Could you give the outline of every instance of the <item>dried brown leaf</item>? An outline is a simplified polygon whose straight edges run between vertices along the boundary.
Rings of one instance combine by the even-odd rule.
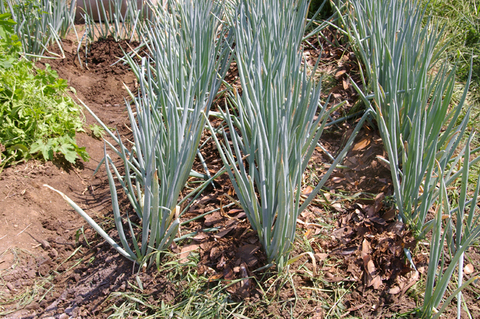
[[[375,276],[372,280],[370,284],[370,286],[371,286],[376,290],[378,290],[382,285],[382,280],[380,276]]]
[[[192,239],[198,242],[202,242],[209,238],[209,237],[206,233],[202,232],[198,232],[198,234],[192,237]]]
[[[190,253],[198,249],[200,246],[196,244],[190,244],[181,248],[181,251],[179,257],[179,262],[182,263],[183,263],[188,261],[188,257]]]
[[[325,260],[329,255],[330,254],[324,253],[316,253],[315,256],[316,259],[320,261]]]
[[[233,215],[237,213],[244,212],[244,210],[242,209],[232,209],[227,212],[229,215]]]
[[[398,286],[396,286],[389,289],[389,294],[393,294],[392,295],[400,293],[401,290],[400,289]]]
[[[213,275],[208,278],[208,282],[212,282],[220,280],[223,276],[223,274],[219,273],[217,273]]]
[[[369,274],[373,277],[376,273],[376,268],[374,263],[372,259],[368,256],[369,257],[366,266],[366,268]]]
[[[222,222],[223,218],[220,213],[221,212],[216,211],[211,214],[206,215],[204,225],[208,227],[209,227]]]
[[[308,186],[302,191],[302,195],[306,195],[306,196],[310,195],[313,190],[314,189],[310,186]]]
[[[255,252],[259,250],[261,248],[259,247],[260,246],[247,244],[241,247],[238,252],[237,255],[244,263],[241,264],[248,266],[250,268],[256,265],[258,261],[258,259],[254,256]]]
[[[393,220],[396,216],[396,210],[393,206],[392,208],[388,210],[385,214],[383,214],[382,218],[387,221],[389,221]]]
[[[340,70],[336,72],[335,77],[338,79],[344,74],[346,73],[346,70],[342,69],[344,70]]]
[[[345,211],[344,210],[341,204],[339,203],[335,203],[330,206],[333,207],[336,211],[341,212]]]
[[[216,237],[217,239],[222,238],[232,231],[234,229],[237,227],[235,222],[235,224],[231,225],[231,226],[226,228],[214,235],[215,239]]]
[[[352,150],[355,151],[357,151],[362,150],[370,145],[371,141],[369,138],[364,138],[359,142],[355,144]]]
[[[234,273],[231,268],[226,268],[225,270],[224,268],[223,275],[226,280],[233,280],[235,278]]]
[[[370,244],[367,240],[368,239],[364,239],[362,243],[362,258],[366,257],[364,256],[369,256],[371,253],[372,252]]]

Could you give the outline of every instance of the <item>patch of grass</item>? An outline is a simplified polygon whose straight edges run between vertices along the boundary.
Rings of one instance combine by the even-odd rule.
[[[429,2],[427,13],[432,16],[437,18],[441,24],[445,25],[445,37],[450,42],[447,48],[446,53],[450,60],[458,62],[457,76],[459,81],[466,82],[470,68],[470,60],[473,55],[473,69],[471,91],[476,103],[480,103],[480,8],[480,4],[475,0],[434,0],[430,1],[422,1],[426,4]]]
[[[20,267],[31,267],[31,264],[35,257],[31,252],[21,249],[9,249],[2,254],[2,255],[8,252],[12,253],[14,257],[12,265],[7,269],[0,271],[0,300],[0,316],[4,316],[26,307],[33,302],[41,302],[45,297],[53,288],[53,276],[50,274],[43,277],[41,276],[36,276],[30,284],[19,286],[14,286],[9,279],[10,278],[18,276],[19,271],[23,273],[26,272]]]
[[[310,318],[314,311],[325,318],[345,318],[348,312],[344,303],[343,297],[351,291],[352,283],[333,283],[323,280],[323,273],[314,273],[312,267],[312,259],[305,255],[298,259],[291,265],[288,272],[279,273],[266,271],[263,275],[250,276],[250,284],[254,285],[257,292],[246,298],[238,300],[238,296],[231,294],[229,288],[244,279],[230,281],[226,280],[212,281],[200,271],[198,253],[191,253],[186,262],[180,263],[177,255],[166,252],[164,258],[164,263],[151,275],[155,276],[155,288],[147,287],[143,288],[141,273],[129,281],[129,287],[137,287],[126,292],[113,292],[105,302],[112,305],[105,311],[110,318],[140,317],[145,318],[248,318],[285,318],[289,317]],[[293,254],[298,257],[298,252],[313,251],[308,240],[298,235],[295,244],[296,250]],[[329,262],[324,260],[324,265],[336,265],[337,261],[333,260]]]
[[[109,300],[116,302],[105,311],[110,313],[109,318],[123,318],[137,316],[145,318],[236,318],[235,315],[241,315],[237,312],[244,302],[233,301],[226,289],[235,282],[226,283],[221,281],[215,282],[209,282],[208,278],[199,272],[197,267],[198,261],[198,254],[191,253],[186,263],[180,263],[177,255],[166,252],[164,258],[164,262],[158,269],[158,282],[168,283],[164,290],[160,289],[155,292],[157,298],[152,298],[152,292],[143,291],[140,277],[129,285],[137,288],[136,291],[122,292],[115,292],[110,295]]]
[[[294,291],[295,300],[293,301],[295,304],[294,310],[295,316],[302,312],[302,307],[307,312],[309,318],[314,313],[313,318],[348,318],[349,311],[347,308],[344,297],[351,292],[356,284],[349,282],[347,277],[346,281],[334,282],[330,282],[326,279],[326,273],[330,267],[335,267],[339,265],[339,260],[334,256],[328,256],[322,260],[318,260],[318,257],[313,259],[303,252],[315,253],[314,247],[318,245],[317,239],[326,236],[324,232],[314,236],[310,236],[312,229],[307,228],[306,232],[297,229],[297,234],[302,233],[304,235],[297,235],[295,244],[296,253],[291,254],[297,256],[292,258],[297,260],[290,268],[288,273],[283,276],[283,285],[287,286]],[[281,298],[278,300],[273,300],[273,302],[282,303]],[[304,257],[298,258],[301,254]],[[314,262],[317,266],[313,267]]]
[[[476,0],[422,0],[422,4],[427,5],[427,15],[433,16],[440,24],[445,27],[444,40],[449,42],[445,50],[444,59],[449,63],[457,65],[456,78],[458,83],[455,87],[454,101],[460,95],[468,78],[471,66],[472,72],[469,93],[467,97],[467,104],[472,106],[470,118],[467,130],[472,131],[480,132],[480,26],[480,3]],[[480,163],[476,163],[472,168],[476,172],[470,176],[476,180],[480,167]],[[472,142],[473,147],[480,147],[480,140],[477,136]]]
[[[428,5],[426,14],[433,17],[445,28],[444,39],[448,44],[445,51],[444,57],[449,63],[457,65],[456,78],[459,83],[456,87],[456,91],[461,92],[468,79],[471,66],[472,68],[472,75],[468,97],[468,101],[472,108],[468,129],[470,130],[480,131],[480,124],[479,120],[480,114],[480,3],[475,0],[421,0],[424,5]],[[473,143],[476,147],[480,146],[480,140],[476,139]]]

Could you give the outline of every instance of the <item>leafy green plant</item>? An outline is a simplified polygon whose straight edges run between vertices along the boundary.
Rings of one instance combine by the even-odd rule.
[[[96,124],[91,124],[93,125],[89,125],[89,126],[91,133],[92,136],[98,139],[101,139],[105,133],[105,130],[100,126]]]
[[[104,161],[109,181],[116,227],[121,241],[121,247],[82,210],[69,199],[64,197],[111,245],[124,256],[140,265],[146,265],[159,260],[161,251],[167,249],[177,233],[180,225],[179,216],[179,198],[189,176],[210,107],[225,74],[230,60],[230,49],[226,41],[227,29],[222,27],[221,19],[223,15],[221,6],[209,0],[169,1],[169,11],[162,11],[156,23],[151,23],[146,31],[146,41],[151,57],[142,59],[139,65],[127,55],[126,59],[138,77],[141,93],[134,99],[135,111],[127,104],[135,144],[130,152],[119,136],[110,132],[103,122],[99,123],[117,143],[118,147],[106,142],[123,163],[123,176],[106,150]],[[118,203],[116,181],[120,183],[141,223],[138,230],[127,214],[126,222],[129,232],[124,231],[122,219],[123,215]]]
[[[2,167],[28,158],[33,154],[40,154],[45,160],[51,160],[58,153],[63,154],[69,162],[74,163],[78,156],[88,161],[88,155],[84,148],[77,146],[75,139],[76,132],[83,131],[83,123],[79,108],[66,93],[68,89],[66,81],[58,78],[57,73],[48,66],[43,70],[38,68],[31,62],[19,58],[20,44],[11,27],[15,24],[10,20],[1,20],[5,23],[0,24],[0,49],[1,53],[0,64],[0,143],[2,147],[1,163]],[[4,19],[8,18],[10,13],[2,14]]]
[[[47,65],[45,70],[38,69],[30,62],[21,59],[8,69],[0,69],[0,141],[6,148],[4,154],[7,158],[11,158],[11,162],[26,159],[32,154],[39,153],[45,160],[51,160],[58,153],[64,154],[66,160],[72,163],[80,156],[84,161],[89,159],[84,147],[76,146],[75,133],[83,131],[83,124],[80,109],[66,93],[68,89],[66,81],[58,78],[58,74]]]
[[[224,131],[225,144],[221,145],[217,142],[219,150],[242,207],[245,211],[253,229],[257,232],[269,262],[275,262],[280,269],[288,265],[288,255],[294,240],[297,220],[299,214],[317,194],[351,145],[357,131],[351,136],[346,147],[341,153],[304,203],[300,206],[300,190],[303,173],[333,109],[328,110],[319,103],[321,86],[307,76],[302,61],[301,43],[305,29],[305,20],[308,9],[308,1],[283,2],[274,0],[266,1],[256,1],[246,0],[240,2],[235,28],[236,60],[242,87],[242,95],[235,94],[231,101],[236,110],[236,114],[231,114],[229,110],[222,112],[228,126],[228,133]],[[356,130],[358,130],[367,116],[364,116]]]
[[[21,43],[18,38],[18,37],[14,32],[14,27],[17,23],[11,19],[11,13],[4,13],[0,15],[0,67],[5,69],[11,67],[18,59],[18,53],[21,52]]]

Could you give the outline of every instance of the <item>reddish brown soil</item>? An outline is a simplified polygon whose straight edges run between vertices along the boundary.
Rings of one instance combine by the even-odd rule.
[[[212,285],[220,280],[244,279],[226,289],[232,299],[256,306],[246,315],[257,318],[324,318],[340,312],[343,316],[368,317],[388,317],[415,309],[418,294],[410,293],[419,280],[405,261],[403,247],[414,249],[417,245],[401,223],[395,221],[393,211],[386,200],[392,193],[389,171],[375,156],[385,156],[381,140],[376,131],[366,126],[359,134],[344,163],[348,168],[336,171],[327,185],[329,190],[324,197],[319,196],[300,218],[299,242],[291,256],[302,254],[306,242],[313,249],[317,271],[312,277],[312,261],[303,256],[289,268],[292,280],[275,286],[268,272],[252,273],[256,269],[265,265],[265,259],[256,235],[251,229],[243,211],[235,206],[220,210],[183,226],[181,235],[197,232],[192,238],[170,247],[181,261],[186,261],[190,251],[198,251],[198,273],[208,278]],[[107,309],[120,300],[109,298],[111,292],[134,292],[139,278],[150,303],[158,306],[161,301],[172,304],[181,300],[182,286],[169,281],[167,275],[152,269],[140,271],[106,244],[61,197],[42,185],[47,184],[65,193],[114,235],[115,231],[111,219],[110,195],[103,167],[95,176],[94,171],[103,156],[103,142],[86,133],[77,135],[79,145],[85,146],[91,157],[89,162],[79,162],[75,167],[67,166],[60,160],[45,163],[34,161],[5,169],[0,178],[0,312],[9,318],[105,318],[112,312]],[[75,88],[78,98],[91,108],[109,127],[116,128],[123,134],[129,134],[124,100],[128,95],[124,85],[135,92],[135,77],[121,62],[111,66],[122,54],[119,44],[108,39],[92,44],[88,57],[88,69],[81,68],[75,53],[76,44],[66,41],[66,59],[48,61],[53,68]],[[348,105],[335,114],[336,118],[347,115],[356,98],[347,75],[357,76],[358,68],[351,54],[341,47],[333,47],[323,42],[326,49],[322,56],[324,70],[329,69],[336,79],[331,88],[335,102],[347,99]],[[223,175],[196,200],[181,219],[187,220],[230,203],[233,193],[227,175]],[[334,155],[356,124],[354,120],[328,128],[321,140],[322,145]],[[310,175],[306,176],[307,185],[317,183],[315,178],[323,174],[328,157],[319,147],[311,162]],[[201,151],[213,175],[222,165],[214,145],[208,141]],[[480,314],[475,302],[479,289],[475,285],[468,294],[473,316]],[[417,248],[415,260],[420,273],[424,274],[427,257]],[[473,269],[480,269],[478,247],[471,250]],[[351,292],[342,296],[331,295],[340,286]],[[318,57],[319,48],[310,48],[311,56]],[[85,111],[87,124],[95,123],[92,117]],[[204,171],[197,160],[194,167],[197,171]],[[127,43],[121,42],[123,49],[129,50]],[[268,299],[261,293],[268,288]],[[266,303],[274,295],[276,302]],[[140,307],[147,314],[149,307]],[[307,186],[303,193],[311,191]]]

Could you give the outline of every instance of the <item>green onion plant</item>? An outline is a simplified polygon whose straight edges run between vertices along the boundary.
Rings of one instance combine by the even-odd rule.
[[[136,97],[131,93],[135,108],[126,103],[133,133],[133,146],[130,150],[119,135],[112,134],[105,124],[96,118],[118,145],[117,147],[107,141],[106,145],[121,159],[122,171],[114,162],[113,158],[105,151],[104,162],[109,182],[116,225],[121,243],[116,243],[104,236],[104,231],[99,231],[115,248],[125,256],[141,265],[159,261],[159,252],[167,249],[177,234],[180,223],[179,216],[180,194],[189,176],[210,107],[230,62],[230,48],[227,28],[222,28],[222,7],[209,0],[191,0],[175,1],[171,0],[167,9],[158,8],[158,20],[149,23],[145,40],[150,55],[136,62],[129,55],[125,58],[139,79],[139,93]],[[116,182],[120,184],[140,222],[141,232],[137,234],[135,225],[126,211],[118,205]],[[98,228],[78,206],[72,206],[94,227]]]
[[[140,40],[141,35],[139,30],[143,28],[146,20],[153,19],[153,11],[151,8],[156,5],[148,0],[140,1],[124,1],[114,0],[110,1],[97,0],[93,1],[83,1],[83,8],[77,8],[77,10],[81,10],[80,14],[85,22],[88,36],[91,42],[99,38],[106,38],[110,36],[116,41],[124,39],[133,40]]]
[[[235,26],[235,55],[243,93],[234,95],[230,100],[233,111],[226,110],[222,112],[229,129],[223,131],[224,143],[216,142],[241,205],[245,211],[253,229],[257,232],[269,262],[275,263],[280,270],[288,265],[288,256],[294,240],[298,215],[316,195],[338,163],[344,156],[355,135],[351,137],[348,144],[304,203],[300,201],[300,189],[304,171],[326,124],[331,111],[320,104],[321,85],[315,83],[312,77],[307,76],[306,68],[302,63],[302,42],[309,2],[304,0],[290,2],[271,0],[260,1],[242,0],[239,4]],[[365,116],[357,128],[361,127]]]
[[[367,0],[356,0],[351,2],[353,7],[349,20],[350,36],[365,67],[365,79],[362,85],[366,94],[360,93],[368,106],[373,98],[374,112],[387,153],[392,176],[397,209],[402,220],[413,228],[417,237],[423,237],[431,226],[426,220],[428,211],[436,201],[439,192],[435,178],[439,173],[435,160],[440,162],[443,172],[454,156],[465,134],[470,112],[465,103],[468,85],[465,87],[463,95],[455,106],[451,106],[455,82],[455,70],[436,64],[444,47],[440,45],[442,30],[424,17],[424,10],[415,2],[400,0],[379,1]],[[454,182],[456,178],[447,178],[447,187]],[[460,116],[464,108],[468,109],[462,120]],[[459,177],[454,173],[451,177]]]
[[[424,238],[429,231],[433,231],[424,304],[421,311],[423,317],[430,318],[442,300],[455,269],[458,268],[458,288],[444,303],[442,308],[435,316],[439,316],[453,297],[457,296],[460,317],[461,290],[473,280],[463,283],[463,263],[464,253],[480,233],[476,209],[478,186],[472,199],[467,202],[467,184],[470,169],[480,158],[474,156],[478,149],[470,151],[471,138],[466,146],[462,147],[471,109],[465,103],[470,81],[470,77],[459,101],[453,105],[453,97],[455,81],[455,69],[437,63],[445,47],[441,42],[443,30],[431,22],[417,2],[398,0],[382,1],[354,0],[348,22],[350,39],[354,44],[365,67],[362,89],[356,87],[367,106],[373,101],[373,110],[388,156],[385,160],[390,166],[396,203],[400,219],[409,225],[418,238]],[[457,207],[451,209],[447,189],[461,178],[462,182]],[[429,221],[427,215],[435,207],[437,216]],[[444,244],[449,246],[449,258],[445,258]],[[463,162],[463,169],[456,168]],[[462,111],[466,115],[461,118]]]
[[[438,162],[439,176],[439,193],[431,241],[431,249],[423,305],[419,310],[419,315],[423,318],[439,318],[455,297],[457,298],[457,318],[460,318],[462,301],[462,290],[473,282],[478,281],[479,276],[473,276],[464,282],[464,265],[465,253],[472,244],[480,238],[480,216],[478,207],[480,184],[480,177],[477,181],[474,192],[469,197],[467,193],[471,164],[468,159],[471,153],[470,147],[473,137],[472,135],[462,152],[463,158],[463,167],[459,170],[461,177],[460,193],[455,204],[448,193],[442,168]],[[443,300],[456,269],[457,271],[457,286],[447,299]],[[442,302],[441,308],[437,309]]]
[[[52,55],[56,55],[48,50],[48,45],[55,44],[62,50],[60,39],[65,37],[74,23],[75,10],[76,0],[71,1],[69,5],[68,0],[0,0],[0,13],[11,12],[14,21],[16,21],[15,30],[21,42],[25,56],[34,58],[43,56],[47,51]]]

